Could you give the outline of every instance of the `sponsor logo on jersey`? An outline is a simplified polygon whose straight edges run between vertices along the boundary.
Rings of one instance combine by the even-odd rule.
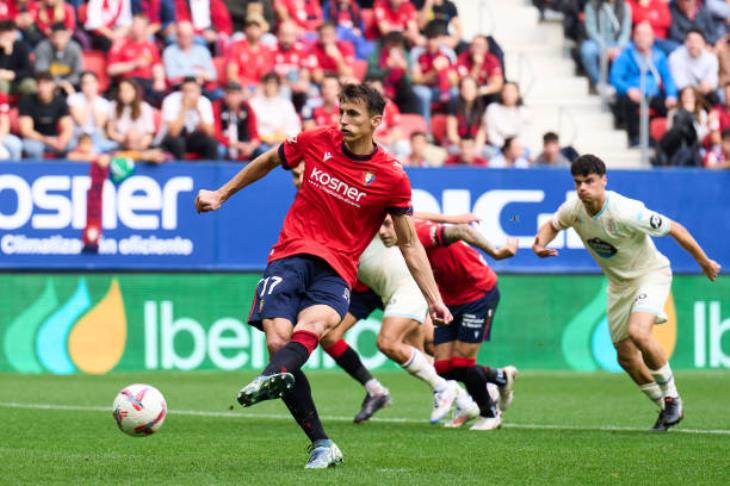
[[[604,258],[610,258],[614,256],[618,251],[614,246],[598,238],[592,238],[587,241],[588,245],[600,256]]]
[[[375,179],[375,175],[371,172],[369,171],[365,173],[364,177],[364,181],[366,185],[370,185]]]
[[[332,176],[324,170],[314,167],[308,178],[314,185],[323,189],[327,192],[351,204],[359,205],[360,200],[368,194],[350,185],[338,178]]]

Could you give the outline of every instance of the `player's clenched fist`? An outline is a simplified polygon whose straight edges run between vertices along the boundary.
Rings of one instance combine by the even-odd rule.
[[[713,260],[709,259],[701,265],[703,271],[706,276],[712,281],[716,280],[721,270],[721,266]]]
[[[453,317],[447,306],[441,302],[437,303],[429,305],[429,313],[435,325],[448,325],[452,323]]]
[[[200,190],[195,201],[195,207],[198,213],[208,212],[217,210],[221,205],[223,201],[220,195],[217,191]]]

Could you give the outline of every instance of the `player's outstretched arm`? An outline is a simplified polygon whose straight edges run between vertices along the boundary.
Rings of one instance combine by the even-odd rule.
[[[435,324],[449,324],[452,320],[452,315],[443,302],[434,278],[425,250],[419,240],[411,216],[407,215],[392,215],[394,229],[396,233],[399,247],[411,274],[428,302],[430,315]]]
[[[465,224],[457,224],[457,225],[445,227],[443,235],[448,244],[458,241],[463,241],[482,250],[496,260],[499,260],[513,257],[517,253],[518,247],[518,240],[514,238],[508,239],[507,243],[504,247],[497,249],[478,231],[474,228]]]
[[[235,193],[254,182],[262,178],[281,163],[278,154],[278,147],[271,149],[253,160],[248,164],[226,183],[216,191],[200,190],[195,201],[195,207],[198,213],[213,211],[217,210],[221,205]]]
[[[542,258],[553,257],[558,255],[558,251],[554,249],[549,249],[545,247],[556,238],[559,232],[553,225],[552,221],[547,221],[539,229],[532,247],[533,252],[539,257]]]
[[[678,244],[694,258],[702,269],[704,273],[711,281],[715,281],[721,271],[721,266],[716,262],[710,259],[687,229],[680,224],[672,221],[668,235],[672,236]]]

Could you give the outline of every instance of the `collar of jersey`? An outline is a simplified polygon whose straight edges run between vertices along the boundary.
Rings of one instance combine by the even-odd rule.
[[[609,197],[608,193],[606,193],[606,197],[604,203],[604,204],[598,213],[591,218],[595,220],[599,219],[602,214],[604,213],[607,208],[609,201]]]
[[[374,156],[378,149],[378,147],[375,143],[373,150],[370,154],[365,155],[361,155],[355,154],[349,150],[344,142],[342,144],[342,151],[344,155],[351,159],[361,161],[368,161]]]

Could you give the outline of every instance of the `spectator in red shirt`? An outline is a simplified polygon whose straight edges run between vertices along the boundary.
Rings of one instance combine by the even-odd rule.
[[[410,149],[408,141],[404,139],[399,125],[400,121],[400,111],[395,103],[385,95],[383,84],[379,78],[370,76],[366,78],[365,83],[376,90],[385,97],[386,101],[382,120],[374,134],[374,140],[381,145],[387,150],[400,158],[406,157],[409,153]]]
[[[480,151],[474,138],[468,136],[460,139],[459,144],[459,152],[449,157],[446,161],[444,165],[449,166],[463,166],[484,167],[488,167],[488,161],[484,158],[478,155]]]
[[[462,39],[462,32],[463,32],[456,5],[450,0],[420,0],[421,5],[418,11],[418,17],[419,27],[425,27],[430,21],[435,20],[441,23],[446,29],[449,34],[447,40],[448,46],[455,50],[460,51],[460,46],[465,44]],[[418,2],[413,2],[418,6]]]
[[[632,23],[634,27],[643,22],[648,22],[651,26],[654,32],[655,38],[655,46],[661,50],[668,56],[673,50],[677,48],[680,44],[668,39],[669,30],[672,22],[668,0],[626,0],[631,7],[632,17]]]
[[[139,14],[146,16],[149,20],[148,29],[148,36],[154,36],[160,33],[163,38],[170,37],[174,37],[175,23],[175,0],[132,0],[132,15]]]
[[[719,145],[715,145],[710,151],[708,151],[704,159],[704,166],[708,169],[730,169],[730,129],[724,129],[721,134],[721,142]]]
[[[316,31],[323,22],[323,12],[319,0],[275,0],[275,9],[281,22],[289,20],[293,21],[300,30],[300,34]]]
[[[418,25],[417,12],[415,6],[407,0],[376,0],[374,7],[374,13],[380,34],[384,35],[390,32],[395,31],[403,32],[404,36],[411,45],[422,45],[424,41],[423,37],[419,34]]]
[[[353,75],[354,55],[354,50],[352,44],[344,41],[338,41],[335,23],[327,22],[320,26],[318,30],[319,36],[318,42],[312,47],[311,52],[315,65],[312,75],[313,80],[317,83],[321,82],[325,74],[333,74],[341,78],[347,78]]]
[[[441,24],[434,22],[428,24],[425,30],[427,41],[426,48],[415,48],[411,54],[411,77],[414,84],[413,88],[418,99],[420,114],[425,118],[427,125],[430,125],[432,102],[439,102],[448,106],[455,101],[458,95],[458,75],[456,71],[456,57],[454,51],[445,46],[445,32]]]
[[[310,89],[311,69],[314,63],[312,57],[302,42],[297,41],[297,27],[293,22],[287,21],[279,24],[277,36],[278,44],[273,56],[273,69],[283,82],[283,90],[288,89],[291,93],[291,97],[295,107],[301,108],[305,102]]]
[[[338,127],[340,115],[339,112],[339,102],[340,84],[338,79],[335,75],[329,74],[323,78],[320,88],[321,94],[321,100],[312,100],[304,107],[303,114],[303,130],[309,130],[321,127],[329,126]]]
[[[210,0],[206,2],[198,0],[175,0],[175,12],[176,22],[187,21],[191,22],[194,28],[199,41],[211,47],[215,46],[217,42],[226,43],[228,39],[233,33],[233,28],[230,14],[225,4],[222,0]]]
[[[477,96],[478,90],[476,81],[471,77],[467,77],[461,80],[459,98],[448,116],[446,127],[447,143],[454,147],[459,146],[463,138],[469,138],[473,139],[479,152],[483,151],[486,140],[486,132],[482,123],[482,118],[484,113],[485,107],[483,100]]]
[[[154,104],[162,100],[166,87],[164,71],[157,46],[148,39],[147,32],[148,22],[147,18],[141,15],[134,15],[127,38],[114,46],[109,54],[108,63],[108,74],[112,77],[117,77],[125,79],[134,79],[144,92],[146,99]]]
[[[720,145],[721,141],[721,133],[726,130],[730,129],[730,81],[723,86],[723,95],[724,103],[720,105],[715,106],[710,113],[708,121],[710,128],[709,142],[713,145]]]
[[[215,119],[215,136],[219,143],[219,158],[231,160],[251,160],[259,154],[261,144],[258,133],[255,113],[246,100],[244,92],[241,85],[234,81],[229,81],[225,87],[225,95],[221,103],[217,108],[217,115]]]
[[[394,31],[387,34],[378,42],[368,61],[367,77],[376,77],[382,80],[385,96],[395,102],[401,112],[412,113],[418,113],[418,103],[412,88],[409,71],[410,55],[406,47],[405,40],[401,32]]]
[[[504,83],[504,77],[501,65],[498,58],[489,52],[489,45],[486,37],[478,35],[474,37],[468,50],[459,55],[457,61],[457,66],[458,72],[461,78],[468,76],[472,77],[477,82],[479,95],[484,97],[485,106],[496,99]]]
[[[228,81],[235,81],[248,88],[253,89],[258,85],[264,75],[273,69],[273,52],[261,42],[261,37],[267,24],[263,17],[259,15],[250,15],[246,17],[245,28],[245,39],[239,41],[232,45],[228,54],[226,72]]]
[[[36,15],[36,25],[39,31],[47,37],[51,35],[51,27],[54,23],[63,22],[68,30],[74,31],[76,26],[76,20],[74,11],[72,6],[62,0],[42,0]]]

